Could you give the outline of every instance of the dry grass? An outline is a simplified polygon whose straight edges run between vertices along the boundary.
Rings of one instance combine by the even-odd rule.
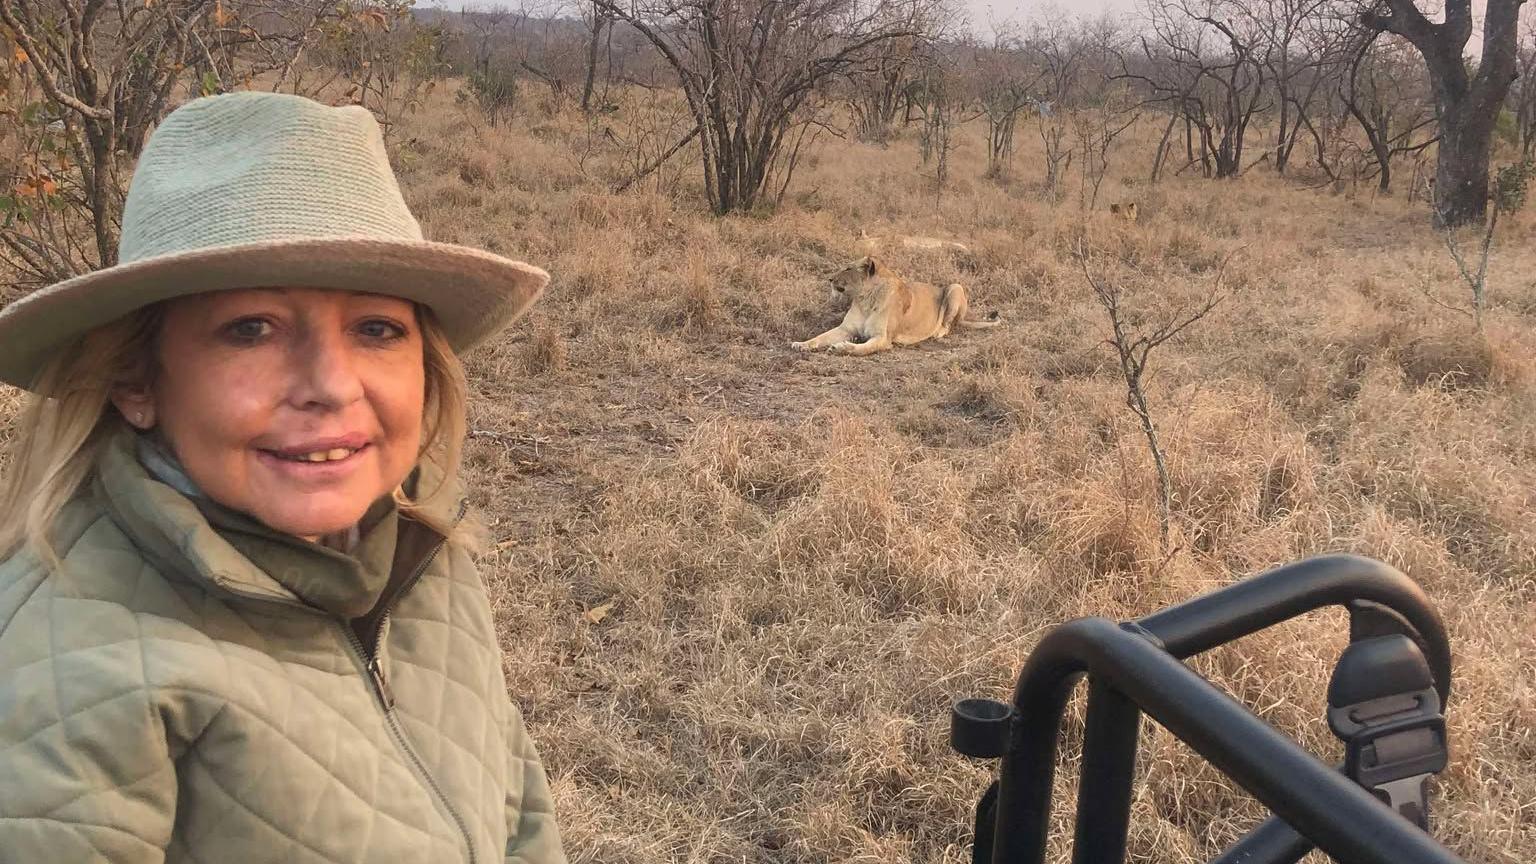
[[[1536,478],[1536,265],[1531,217],[1512,221],[1494,264],[1487,340],[1425,297],[1460,302],[1455,274],[1419,206],[1394,198],[1326,194],[1256,173],[1231,184],[1179,178],[1152,188],[1113,172],[1100,200],[1140,200],[1138,226],[1037,198],[1034,143],[1021,133],[1017,180],[1006,188],[984,181],[981,139],[967,129],[942,196],[919,173],[911,139],[883,149],[843,141],[814,151],[777,214],[713,219],[699,208],[691,174],[669,195],[606,192],[626,171],[624,158],[570,114],[536,112],[495,133],[465,116],[445,89],[397,140],[407,196],[431,238],[486,246],[548,267],[555,281],[531,320],[469,360],[474,396],[468,471],[498,546],[485,563],[507,656],[507,680],[545,754],[572,860],[587,862],[959,862],[968,860],[970,810],[991,772],[947,750],[948,705],[957,696],[1005,694],[1032,644],[1053,624],[1081,614],[1133,617],[1275,564],[1326,551],[1363,552],[1403,568],[1432,594],[1451,630],[1459,670],[1451,707],[1453,763],[1439,785],[1436,832],[1473,862],[1536,861],[1536,531],[1531,518]],[[1005,327],[864,359],[796,355],[786,345],[836,321],[818,278],[855,254],[860,229],[960,239],[970,256],[891,250],[891,264],[928,282],[965,282],[979,311],[1000,310]],[[1161,566],[1151,465],[1102,341],[1102,320],[1069,254],[1080,236],[1143,279],[1137,300],[1149,315],[1201,290],[1231,250],[1240,294],[1163,353],[1150,388],[1172,468],[1182,552]],[[1259,808],[1164,732],[1149,727],[1135,803],[1133,861],[1203,861],[1254,821]],[[1328,760],[1340,752],[1321,719],[1326,676],[1345,638],[1339,616],[1316,616],[1200,658],[1199,668]],[[1140,173],[1157,130],[1146,128],[1111,159]],[[595,625],[582,612],[612,602],[612,611]],[[1058,798],[1059,827],[1073,805]]]
[[[588,153],[579,117],[530,118],[531,130],[494,138],[443,104],[416,122],[459,150],[420,154],[406,175],[409,196],[436,237],[493,245],[547,266],[556,278],[527,334],[473,358],[476,425],[508,435],[469,450],[480,503],[505,545],[486,570],[498,593],[511,689],[526,711],[550,766],[569,848],[577,861],[963,862],[971,807],[990,774],[947,750],[948,702],[961,695],[1003,695],[1033,642],[1052,624],[1077,615],[1135,616],[1277,563],[1338,549],[1377,556],[1407,570],[1433,594],[1453,633],[1460,671],[1451,709],[1455,761],[1440,785],[1437,831],[1470,861],[1536,860],[1536,630],[1536,531],[1529,520],[1536,481],[1532,252],[1516,238],[1499,251],[1486,340],[1424,296],[1460,303],[1453,271],[1419,209],[1398,199],[1326,194],[1258,175],[1228,185],[1181,179],[1152,188],[1114,176],[1103,200],[1140,199],[1140,225],[1039,202],[1028,151],[1010,188],[983,182],[981,142],[965,137],[948,191],[936,197],[908,140],[884,149],[843,142],[814,152],[784,207],[771,216],[713,219],[700,211],[687,175],[675,197],[603,191],[624,170],[617,152]],[[957,238],[971,255],[889,250],[893,265],[930,282],[964,281],[978,309],[1001,311],[1006,327],[862,360],[794,354],[785,345],[833,322],[818,278],[859,251],[859,230]],[[1101,340],[1101,320],[1069,253],[1080,236],[1142,282],[1137,301],[1149,316],[1203,290],[1230,251],[1239,296],[1166,351],[1152,386],[1173,474],[1183,552],[1161,567],[1151,466]],[[1135,804],[1135,861],[1202,861],[1252,823],[1258,807],[1166,733],[1151,729]],[[1345,639],[1339,618],[1318,615],[1200,659],[1198,667],[1327,759],[1340,751],[1321,719],[1326,675]],[[1122,166],[1144,162],[1144,140],[1115,155]],[[594,626],[581,612],[610,602],[614,611]],[[498,164],[493,181],[463,182]],[[1530,236],[1529,216],[1507,236]]]

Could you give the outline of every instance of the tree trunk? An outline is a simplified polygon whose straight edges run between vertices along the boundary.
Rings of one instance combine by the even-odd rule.
[[[89,201],[100,268],[115,266],[118,257],[117,210],[115,204],[119,195],[111,181],[113,164],[115,158],[112,121],[88,118],[83,121],[92,158],[92,169],[89,179],[91,190]]]
[[[1362,23],[1377,31],[1391,31],[1409,40],[1424,58],[1435,97],[1440,136],[1437,160],[1434,219],[1438,227],[1454,227],[1484,223],[1487,214],[1488,170],[1494,125],[1508,91],[1517,76],[1517,41],[1521,0],[1488,0],[1484,8],[1482,54],[1474,75],[1461,57],[1474,28],[1471,0],[1446,0],[1443,24],[1430,22],[1411,0],[1386,0],[1388,16],[1375,9],[1361,14]]]
[[[1486,217],[1489,183],[1488,177],[1493,130],[1492,117],[1467,117],[1468,110],[1453,110],[1442,114],[1436,173],[1435,196],[1435,222],[1440,227],[1482,224]]]
[[[591,112],[591,102],[597,69],[603,30],[609,23],[606,15],[594,5],[593,13],[594,17],[591,35],[588,46],[586,69],[581,100],[581,109],[584,114]]]
[[[1165,128],[1158,145],[1153,164],[1149,182],[1155,183],[1159,180],[1163,163],[1167,155],[1171,134],[1179,115],[1175,113],[1170,115],[1169,121]]]
[[[1278,124],[1278,131],[1275,149],[1275,167],[1278,175],[1284,176],[1287,165],[1290,149],[1287,145],[1288,133],[1291,127],[1290,111],[1292,106],[1286,95],[1282,92],[1279,97],[1280,105],[1280,112]]]

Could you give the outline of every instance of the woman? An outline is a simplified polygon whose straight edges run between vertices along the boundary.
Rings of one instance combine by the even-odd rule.
[[[34,393],[17,420],[0,490],[0,862],[332,862],[564,862],[545,774],[506,688],[485,589],[465,548],[458,455],[465,426],[465,382],[456,355],[514,321],[540,294],[549,276],[539,269],[472,249],[426,242],[401,197],[373,117],[360,107],[331,108],[293,95],[239,93],[194,100],[167,116],[143,151],[122,216],[121,264],[44,289],[0,311],[0,379]]]

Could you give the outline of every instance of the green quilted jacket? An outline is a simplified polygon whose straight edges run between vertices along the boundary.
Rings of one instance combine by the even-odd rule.
[[[485,587],[467,554],[384,501],[370,511],[352,555],[287,538],[196,496],[189,498],[145,471],[130,433],[105,447],[92,487],[65,510],[54,541],[64,567],[52,572],[26,551],[0,563],[0,862],[514,862],[542,864],[565,862],[543,767],[506,688]]]

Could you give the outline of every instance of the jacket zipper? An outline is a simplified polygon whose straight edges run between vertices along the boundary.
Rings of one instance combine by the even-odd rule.
[[[337,622],[348,642],[365,666],[374,691],[382,707],[386,723],[397,745],[406,756],[437,801],[454,823],[464,840],[470,864],[474,864],[476,857],[473,840],[465,822],[432,776],[426,765],[413,748],[399,723],[394,707],[394,699],[377,658],[369,659],[360,640],[346,622]]]
[[[420,563],[402,583],[381,616],[373,641],[372,652],[369,656],[373,658],[371,673],[381,685],[381,692],[389,693],[387,685],[377,661],[383,642],[384,635],[393,607],[415,584],[434,561],[447,541],[444,539],[433,547]],[[463,518],[467,510],[468,498],[461,500],[453,523],[455,527]],[[392,692],[389,696],[389,708],[393,707]]]
[[[249,592],[215,582],[216,587],[232,595],[296,608],[329,618],[337,625],[362,665],[382,708],[386,723],[397,745],[426,784],[438,803],[454,822],[465,843],[469,864],[477,861],[473,840],[466,823],[448,799],[408,740],[394,710],[395,699],[378,659],[385,630],[393,604],[384,611],[375,638],[371,656],[348,622],[334,618],[300,601]],[[446,538],[432,548],[403,584],[395,599],[395,603],[414,585],[435,560],[446,542]],[[457,525],[467,512],[468,498],[461,500],[453,524]]]
[[[306,604],[229,588],[221,585],[221,589],[232,595],[291,606],[328,619],[338,627],[365,670],[372,689],[381,705],[386,723],[397,746],[406,756],[441,808],[453,821],[465,843],[469,864],[475,864],[477,859],[472,838],[466,824],[409,743],[394,711],[395,698],[377,658],[377,645],[372,659],[348,622],[336,619]],[[413,581],[430,565],[441,548],[440,544],[425,560],[414,574]],[[380,633],[375,642],[382,643],[383,623],[388,617],[387,612],[381,621]]]
[[[409,591],[436,559],[446,543],[446,539],[435,545],[402,584],[391,603],[381,615],[371,653],[365,653],[365,647],[348,622],[339,622],[342,631],[364,665],[384,711],[384,717],[399,747],[407,756],[459,830],[465,842],[470,864],[474,864],[476,858],[473,840],[466,823],[437,783],[424,763],[409,742],[395,712],[395,698],[382,669],[380,658],[384,636],[393,605]],[[467,498],[461,502],[453,524],[462,520],[468,503]]]

